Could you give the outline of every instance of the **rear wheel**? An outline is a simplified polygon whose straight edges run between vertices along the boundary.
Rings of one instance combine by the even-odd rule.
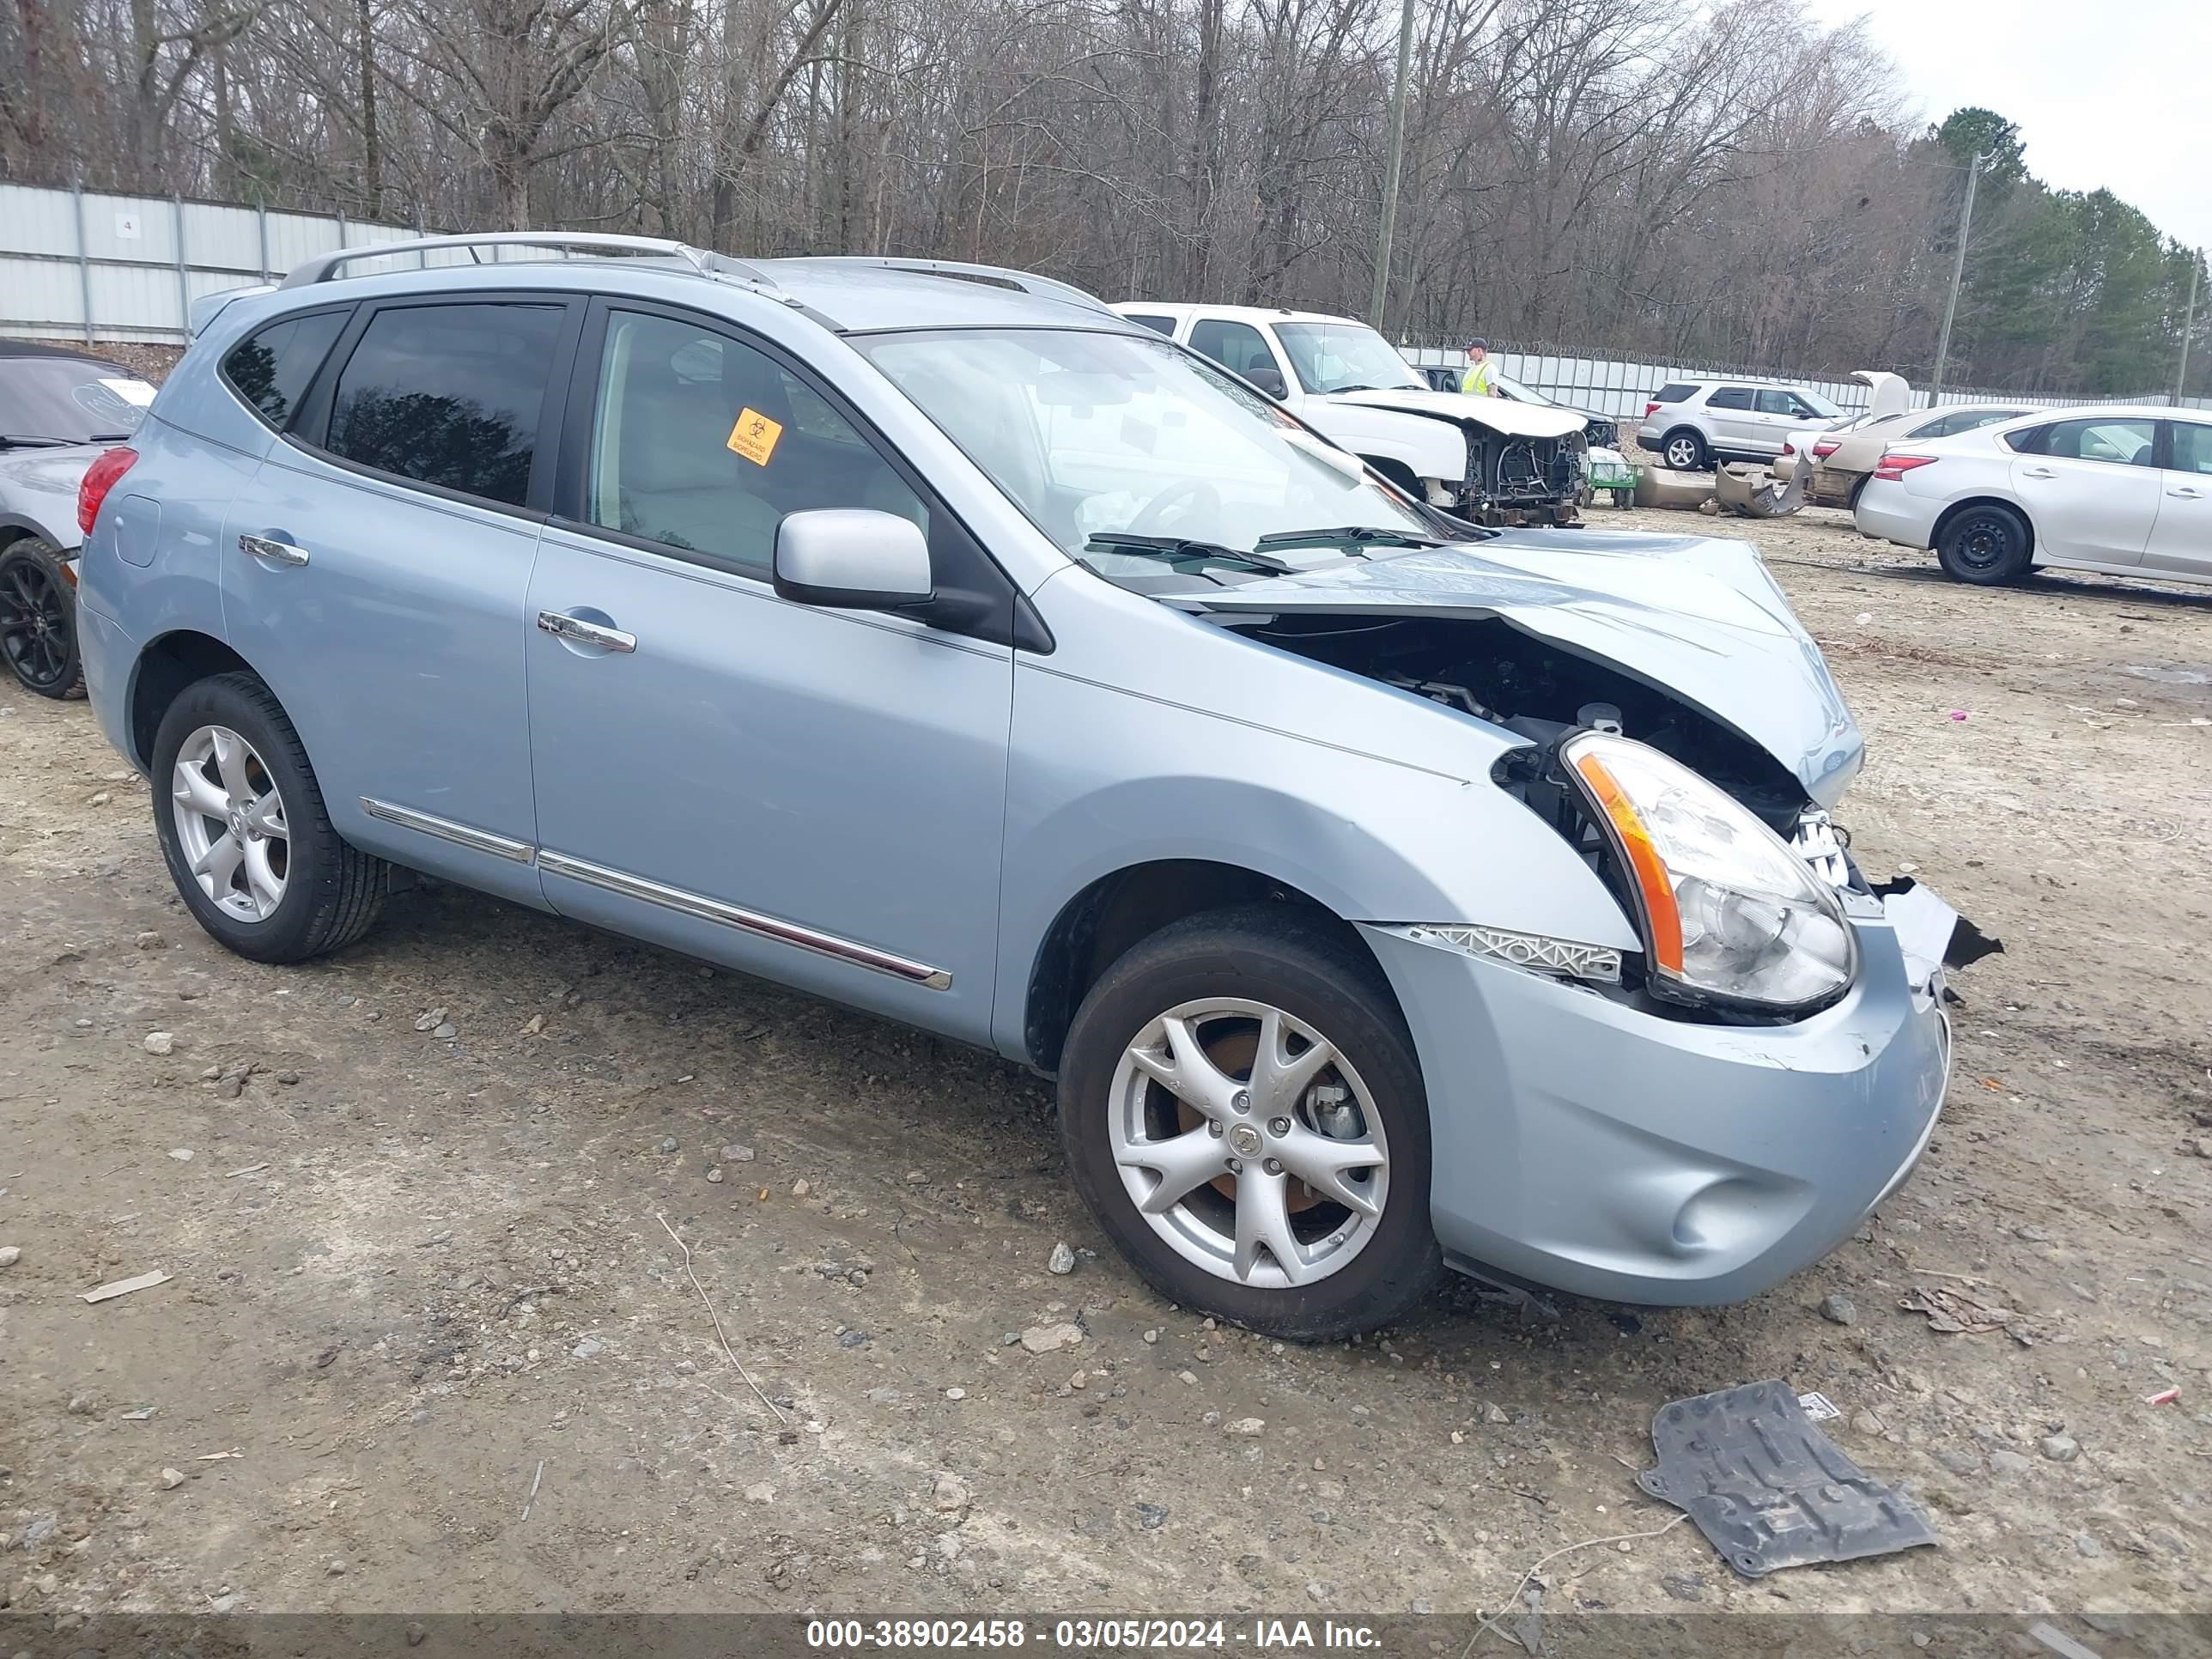
[[[75,592],[60,549],[38,538],[22,538],[9,544],[0,556],[0,654],[21,685],[35,694],[60,701],[82,696],[82,679],[76,635]]]
[[[346,843],[332,828],[305,749],[276,699],[257,678],[239,672],[202,680],[182,692],[163,717],[152,750],[156,834],[178,891],[204,930],[236,953],[263,962],[291,963],[335,951],[358,939],[372,926],[389,887],[389,866]]]
[[[1708,469],[1712,464],[1711,454],[1702,435],[1693,428],[1676,428],[1665,436],[1661,446],[1662,458],[1667,466],[1676,471],[1699,471]]]
[[[1068,1033],[1060,1083],[1061,1133],[1076,1185],[1104,1229],[1142,1276],[1165,1297],[1271,1334],[1298,1340],[1335,1340],[1389,1322],[1428,1294],[1442,1271],[1429,1213],[1430,1130],[1425,1092],[1412,1038],[1372,960],[1328,922],[1275,904],[1213,912],[1173,925],[1133,948],[1091,988]]]
[[[2027,520],[2013,508],[1995,502],[1968,507],[1947,522],[1937,539],[1938,562],[1948,575],[1962,582],[1984,586],[2000,585],[2018,580],[2030,567],[2033,541]]]

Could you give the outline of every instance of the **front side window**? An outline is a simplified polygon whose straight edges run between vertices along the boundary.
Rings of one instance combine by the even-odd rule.
[[[222,360],[222,378],[274,428],[283,430],[349,314],[342,310],[282,319],[258,330],[235,346]]]
[[[1274,372],[1277,362],[1260,331],[1248,323],[1209,318],[1194,324],[1189,343],[1193,349],[1238,374],[1249,378],[1255,372]]]
[[[100,362],[63,356],[0,356],[0,448],[120,441],[134,434],[155,394],[153,386],[124,368]]]
[[[1358,460],[1326,444],[1284,413],[1166,343],[1129,335],[1076,331],[965,330],[854,336],[851,340],[1061,548],[1102,574],[1118,578],[1158,571],[1158,554],[1174,555],[1177,544],[1249,552],[1269,535],[1357,526],[1426,540],[1435,531],[1408,506],[1367,477]],[[1269,556],[1302,567],[1339,562],[1340,550],[1322,545],[1273,550]],[[1096,539],[1102,535],[1150,538],[1163,544],[1148,554]],[[1209,556],[1195,550],[1186,562],[1202,567]]]
[[[1426,389],[1425,382],[1379,332],[1363,323],[1330,322],[1279,322],[1274,330],[1301,386],[1310,393],[1322,394],[1366,390],[1412,388]]]
[[[373,316],[336,383],[325,447],[340,459],[507,506],[526,506],[550,377],[564,321],[562,307],[514,303],[467,303],[384,308]]]
[[[1751,389],[1741,387],[1723,387],[1714,390],[1707,400],[1708,407],[1724,410],[1747,410],[1753,407]]]
[[[894,513],[929,531],[929,512],[921,499],[844,416],[807,384],[763,351],[701,325],[656,314],[611,311],[603,346],[585,495],[585,516],[592,524],[765,574],[771,569],[776,528],[788,512],[830,507],[866,508]]]
[[[2199,422],[2176,421],[2169,423],[2172,443],[2172,456],[2170,470],[2198,474],[2212,474],[2212,425]]]
[[[1761,388],[1758,391],[1756,405],[1759,412],[1793,418],[1814,416],[1820,412],[1805,398],[1788,389]]]

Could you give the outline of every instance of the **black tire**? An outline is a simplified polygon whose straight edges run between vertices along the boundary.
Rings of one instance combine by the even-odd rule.
[[[1937,538],[1937,555],[1942,569],[1954,580],[1976,586],[1997,586],[2016,581],[2031,566],[2033,541],[2028,523],[2018,512],[2001,503],[1977,503],[1957,513],[1945,524]]]
[[[74,699],[84,696],[76,626],[75,586],[66,570],[64,554],[52,544],[39,538],[21,538],[0,551],[0,655],[23,689],[53,700]]]
[[[1207,913],[1173,924],[1135,945],[1103,974],[1078,1011],[1063,1050],[1060,1085],[1061,1134],[1075,1186],[1106,1232],[1146,1282],[1169,1299],[1287,1340],[1340,1340],[1391,1322],[1431,1293],[1443,1267],[1430,1214],[1431,1137],[1427,1104],[1417,1054],[1401,1012],[1373,960],[1330,920],[1280,904],[1260,904]],[[1177,1252],[1140,1213],[1115,1161],[1109,1133],[1115,1076],[1127,1047],[1168,1010],[1218,995],[1264,1002],[1322,1035],[1348,1061],[1366,1087],[1389,1146],[1388,1184],[1380,1216],[1358,1253],[1332,1273],[1297,1286],[1261,1287],[1218,1274]],[[1307,1214],[1322,1231],[1350,1212],[1323,1200]],[[1152,1083],[1159,1102],[1173,1098]],[[1212,1204],[1208,1188],[1194,1194]]]
[[[1860,476],[1850,489],[1844,506],[1846,509],[1855,514],[1866,488],[1871,478],[1871,473]]]
[[[341,949],[362,938],[372,927],[390,888],[390,866],[345,842],[334,830],[303,744],[276,697],[258,678],[241,672],[200,680],[181,692],[161,718],[151,755],[155,828],[166,861],[179,893],[204,930],[233,951],[253,960],[274,963],[298,963]],[[246,920],[226,909],[202,889],[182,846],[172,795],[179,754],[191,734],[209,726],[228,729],[249,744],[281,800],[288,830],[282,898],[263,920]]]
[[[1712,453],[1701,434],[1692,427],[1672,429],[1662,437],[1659,451],[1661,461],[1673,471],[1709,471],[1714,464]],[[1679,449],[1687,458],[1678,463],[1674,453]]]

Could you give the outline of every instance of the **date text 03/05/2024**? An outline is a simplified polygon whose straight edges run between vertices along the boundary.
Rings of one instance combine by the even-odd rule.
[[[934,1618],[810,1620],[805,1634],[808,1647],[832,1653],[1042,1647],[1076,1653],[1240,1649],[1255,1652],[1329,1649],[1372,1651],[1381,1646],[1381,1636],[1365,1623],[1323,1619],[1074,1618],[1044,1620]]]

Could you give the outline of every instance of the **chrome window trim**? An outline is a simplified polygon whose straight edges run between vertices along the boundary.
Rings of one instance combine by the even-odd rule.
[[[359,806],[371,817],[517,863],[529,865],[536,852],[530,843],[369,797],[360,797]]]
[[[541,849],[537,859],[542,873],[560,876],[733,929],[781,942],[935,990],[949,989],[952,982],[951,972],[848,939],[554,851]]]

